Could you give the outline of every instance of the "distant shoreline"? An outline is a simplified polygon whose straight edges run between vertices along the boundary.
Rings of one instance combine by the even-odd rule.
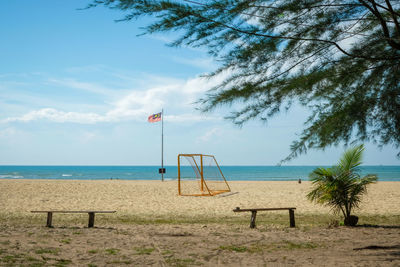
[[[68,165],[56,164],[52,165],[52,164],[48,165],[34,164],[0,164],[0,167],[155,167],[159,168],[161,166],[159,165]],[[276,165],[220,165],[220,167],[330,167],[333,165],[317,165],[319,164],[313,165],[279,165],[281,166],[274,164]],[[360,167],[400,167],[400,165],[363,165]],[[164,167],[177,167],[177,165],[164,165]]]
[[[0,165],[0,179],[10,178],[11,179],[44,179],[87,180],[107,180],[111,179],[128,180],[160,180],[159,166],[54,166],[22,166]],[[298,179],[307,180],[310,173],[319,166],[223,166],[219,166],[227,180],[236,181],[297,181]],[[400,181],[400,166],[360,166],[361,175],[374,174],[378,176],[380,181]],[[178,176],[177,166],[165,166],[166,170],[164,178],[168,180],[176,180]],[[191,166],[184,165],[181,169],[181,177],[192,178],[196,178],[196,175]],[[205,175],[209,177],[216,177],[216,167],[206,167],[205,171]]]
[[[116,178],[104,179],[95,179],[91,178],[79,179],[73,179],[39,178],[0,178],[0,181],[36,181],[34,180],[41,181],[65,181],[63,182],[74,181],[120,181],[143,182],[162,182],[160,178],[148,179],[120,179]],[[293,182],[298,183],[298,179],[291,179],[283,180],[276,178],[277,179],[263,180],[226,180],[229,182]],[[376,182],[381,183],[400,182],[400,180],[379,180]],[[177,178],[173,179],[168,178],[163,180],[165,181],[163,182],[177,182]],[[309,180],[301,179],[301,182],[310,182]]]
[[[119,179],[115,178],[111,179],[89,179],[91,178],[83,179],[53,179],[43,178],[39,179],[19,178],[0,178],[0,181],[43,181],[48,182],[57,181],[66,182],[83,181],[81,182],[89,181],[87,182],[94,181],[110,181],[133,182],[145,182],[156,183],[161,182],[159,183],[177,182],[177,179],[165,179],[162,182],[161,179]],[[269,183],[269,182],[273,183],[278,182],[287,183],[291,182],[298,183],[298,180],[227,180],[228,183],[244,182],[255,183]],[[400,182],[396,180],[392,181],[378,180],[377,183],[396,183]],[[310,181],[301,179],[301,183],[310,183]]]

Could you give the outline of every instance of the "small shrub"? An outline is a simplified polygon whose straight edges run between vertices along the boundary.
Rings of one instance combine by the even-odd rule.
[[[51,254],[56,255],[58,254],[60,250],[57,248],[41,248],[34,251],[36,252],[34,253],[39,254]]]
[[[3,262],[11,264],[16,262],[18,258],[18,256],[12,255],[8,255],[4,256],[1,260]]]
[[[162,252],[162,255],[173,255],[174,254],[173,251],[167,250],[166,250]]]
[[[56,262],[55,266],[60,267],[62,267],[68,265],[72,263],[72,261],[67,259],[56,259],[57,263]]]
[[[143,248],[137,247],[136,249],[135,247],[136,254],[139,255],[149,255],[156,249],[152,247],[150,248]]]
[[[110,249],[107,249],[104,251],[108,254],[113,255],[115,255],[121,250],[113,248],[108,248]]]

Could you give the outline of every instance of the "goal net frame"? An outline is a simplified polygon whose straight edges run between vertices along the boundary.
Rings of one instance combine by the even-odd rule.
[[[197,154],[178,154],[178,195],[183,196],[212,196],[223,193],[232,191],[231,190],[214,156],[213,155]],[[199,188],[198,193],[182,193],[182,183],[186,179],[181,176],[181,158],[186,158],[188,157],[194,161],[194,165],[188,160],[194,171],[196,177],[192,177],[199,182]],[[215,168],[216,167],[220,175],[220,183],[225,184],[226,189],[221,188],[216,190],[210,187],[207,183],[207,175],[204,175],[203,157],[211,158],[215,164]],[[197,156],[200,160],[200,162],[195,161]]]

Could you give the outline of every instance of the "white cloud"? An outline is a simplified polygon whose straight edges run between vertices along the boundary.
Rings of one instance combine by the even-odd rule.
[[[222,129],[217,127],[218,128],[214,128],[208,131],[203,135],[199,137],[196,141],[198,143],[208,142],[208,141],[212,140],[212,138],[223,135],[222,134]]]
[[[139,119],[159,110],[166,104],[164,100],[171,92],[175,91],[175,86],[171,85],[170,86],[158,87],[143,91],[135,91],[129,94],[118,101],[114,104],[114,108],[108,112],[107,111],[106,117],[110,118],[110,120],[117,120],[125,118]]]
[[[187,114],[171,115],[167,115],[165,116],[165,120],[172,122],[177,122],[194,121],[199,122],[203,121],[220,120],[220,118],[213,116],[204,116],[191,113],[185,113]]]
[[[193,103],[199,99],[199,97],[203,96],[206,92],[215,86],[220,83],[225,79],[233,73],[230,71],[226,71],[217,76],[210,79],[202,77],[197,77],[192,79],[188,79],[182,86],[182,88],[181,92],[186,95],[186,99],[185,105],[189,106],[193,106]]]
[[[90,113],[68,112],[60,111],[53,108],[44,108],[38,110],[27,113],[22,116],[18,117],[12,117],[2,120],[2,122],[16,122],[14,121],[26,122],[38,120],[47,120],[60,123],[66,122],[79,123],[90,124],[99,122],[103,122],[107,121],[105,117],[95,113]]]
[[[197,77],[186,80],[181,80],[149,75],[145,75],[141,81],[147,84],[148,89],[141,89],[133,88],[124,90],[125,95],[121,97],[121,91],[115,92],[105,86],[94,83],[77,81],[72,79],[46,79],[55,84],[66,87],[71,87],[100,94],[106,96],[104,104],[108,110],[103,113],[88,111],[87,112],[67,111],[58,105],[57,108],[49,106],[28,112],[20,116],[10,117],[4,119],[0,121],[4,123],[38,121],[42,120],[59,123],[73,123],[88,124],[124,121],[128,120],[145,121],[150,114],[158,112],[163,108],[168,109],[168,114],[165,119],[172,122],[193,121],[215,120],[219,118],[202,115],[196,112],[192,103],[224,77],[217,77],[213,79],[208,79]],[[109,98],[118,100],[110,102]]]

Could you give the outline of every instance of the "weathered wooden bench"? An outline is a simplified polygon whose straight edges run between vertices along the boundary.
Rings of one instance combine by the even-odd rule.
[[[53,213],[88,213],[89,217],[88,226],[89,228],[94,226],[95,213],[114,213],[117,211],[70,211],[52,210],[35,210],[30,212],[35,213],[47,213],[47,222],[46,226],[48,227],[52,227],[52,221]]]
[[[240,207],[238,207],[232,211],[237,212],[251,212],[250,228],[255,228],[256,226],[255,222],[256,220],[256,216],[258,211],[270,211],[283,210],[287,210],[289,211],[290,227],[295,227],[295,221],[294,210],[297,209],[293,207],[287,208],[264,208],[244,209],[240,209]]]

